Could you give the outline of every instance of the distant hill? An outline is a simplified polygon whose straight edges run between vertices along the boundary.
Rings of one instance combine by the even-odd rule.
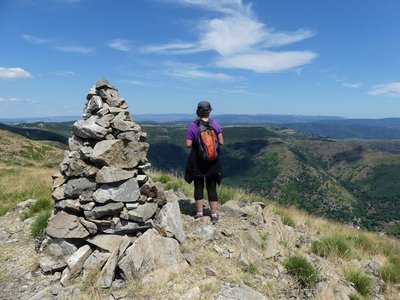
[[[58,142],[65,144],[67,143],[68,139],[66,135],[58,133],[43,129],[34,128],[30,128],[22,126],[19,127],[15,126],[11,126],[3,124],[0,123],[0,129],[3,130],[7,131],[35,140],[48,140]]]

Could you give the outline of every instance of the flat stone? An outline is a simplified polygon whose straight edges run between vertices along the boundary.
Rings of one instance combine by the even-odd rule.
[[[147,183],[148,177],[147,175],[137,175],[136,178],[137,182],[138,180],[139,185],[141,185],[145,183],[146,181]]]
[[[103,88],[117,90],[114,86],[109,83],[107,79],[103,78],[99,80],[98,80],[95,85],[95,87],[97,91],[101,89],[105,89]]]
[[[216,232],[216,226],[213,226],[209,218],[205,217],[194,220],[190,225],[190,231],[198,238],[205,241],[209,241],[213,240]]]
[[[96,124],[104,128],[109,128],[111,126],[111,122],[114,118],[114,115],[112,114],[107,114],[96,120]]]
[[[54,205],[54,208],[65,211],[75,213],[79,213],[81,209],[81,205],[80,205],[79,201],[70,199],[65,199],[67,200],[62,200],[58,202]]]
[[[122,210],[124,208],[124,204],[121,202],[115,202],[113,203],[109,203],[105,205],[100,206],[96,206],[90,211],[84,211],[84,215],[88,218],[99,218],[105,216],[114,216],[119,215],[119,214]]]
[[[125,205],[128,211],[129,210],[136,209],[139,205],[139,203],[137,202],[133,203],[126,203]]]
[[[115,274],[115,269],[117,265],[118,259],[118,252],[119,254],[118,248],[117,250],[113,252],[102,269],[99,277],[97,281],[96,286],[100,288],[107,288],[111,287]]]
[[[115,117],[111,123],[113,128],[114,128],[123,132],[133,130],[135,127],[135,123],[131,121],[126,120],[126,110],[125,112],[121,112],[116,116]]]
[[[52,217],[49,221],[46,230],[46,234],[54,238],[83,238],[88,237],[89,233],[79,221],[79,218],[76,216],[68,214],[62,210],[61,212]]]
[[[85,120],[79,120],[73,124],[73,134],[84,139],[94,139],[101,140],[108,132],[108,130],[96,124],[96,120],[98,119],[98,116],[91,116],[89,119]]]
[[[96,271],[100,271],[108,259],[111,255],[111,253],[105,252],[101,252],[97,250],[95,250],[88,258],[85,262],[83,266],[83,268],[84,274],[88,274],[89,272]]]
[[[76,179],[70,179],[66,184],[65,191],[65,195],[69,198],[73,198],[73,199],[78,197],[82,194],[87,191],[94,191],[96,188],[96,183],[94,179],[90,178],[80,178]]]
[[[95,236],[90,238],[87,238],[86,241],[98,247],[111,253],[119,249],[120,246],[123,240],[122,236],[118,235],[104,234],[99,234]]]
[[[65,199],[65,193],[66,185],[64,184],[55,189],[52,193],[52,195],[51,195],[53,200],[58,201]]]
[[[140,135],[135,132],[136,129],[134,128],[133,127],[132,131],[128,131],[120,133],[117,136],[118,139],[121,139],[130,141],[134,141],[139,142],[140,140]]]
[[[128,211],[128,215],[129,219],[134,221],[143,223],[145,222],[154,215],[158,207],[158,203],[144,203],[146,204],[139,205],[136,209]]]
[[[132,178],[124,182],[122,182],[111,184],[104,184],[100,186],[100,188],[95,191],[93,195],[94,200],[99,203],[105,203],[109,201],[120,202],[135,202],[139,199],[140,195],[140,190],[136,178]]]
[[[94,86],[92,86],[88,92],[86,99],[89,100],[94,96],[97,95],[96,86],[95,84]]]
[[[83,226],[87,229],[90,234],[92,234],[92,235],[97,233],[98,229],[96,224],[85,219],[81,217],[80,216],[79,220]]]
[[[217,300],[235,300],[239,299],[254,300],[268,300],[268,298],[262,294],[246,285],[242,284],[241,286],[235,287],[224,287],[220,292],[216,299]]]
[[[103,107],[103,102],[101,97],[96,95],[93,95],[89,101],[88,100],[87,107],[86,107],[88,111],[92,114],[96,113],[99,110]]]
[[[68,139],[69,150],[70,149],[72,151],[79,151],[83,146],[84,148],[84,141],[80,138],[74,135]]]
[[[63,271],[61,278],[60,283],[64,286],[72,279],[78,276],[78,275],[81,271],[84,263],[91,253],[92,252],[89,245],[85,245],[80,248],[67,260],[68,268]]]
[[[137,174],[137,170],[129,170],[131,171],[121,169],[121,168],[110,167],[104,166],[96,175],[96,182],[99,183],[109,183],[121,181],[126,180],[133,177]]]
[[[103,233],[112,234],[133,234],[138,232],[142,232],[148,229],[153,228],[154,228],[153,224],[151,222],[147,222],[143,224],[138,225],[140,224],[134,222],[130,222],[126,220],[121,220],[114,228],[110,229],[103,230]]]

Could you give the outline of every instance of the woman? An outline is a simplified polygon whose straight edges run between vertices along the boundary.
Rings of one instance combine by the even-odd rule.
[[[208,101],[200,101],[198,105],[196,112],[198,119],[191,123],[188,127],[185,146],[192,149],[187,162],[185,176],[185,180],[189,183],[194,182],[194,195],[196,206],[196,213],[195,218],[203,217],[204,189],[204,181],[205,179],[209,203],[211,211],[211,219],[214,224],[219,221],[218,208],[218,196],[216,186],[221,180],[221,165],[219,157],[219,149],[223,144],[223,137],[221,128],[217,122],[209,119],[212,108]],[[217,140],[217,157],[211,161],[203,159],[199,152],[200,142],[199,133],[201,125],[202,126],[210,127],[215,133]]]

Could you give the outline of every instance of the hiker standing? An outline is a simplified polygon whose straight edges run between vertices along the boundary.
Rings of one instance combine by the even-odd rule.
[[[223,138],[222,131],[219,125],[216,121],[209,119],[212,108],[208,101],[202,101],[198,103],[196,113],[198,118],[188,126],[185,146],[191,150],[186,166],[185,179],[188,183],[194,182],[194,197],[196,205],[196,214],[195,218],[203,217],[204,189],[204,181],[205,181],[211,213],[211,219],[213,223],[218,222],[219,216],[217,211],[218,207],[218,196],[216,187],[221,181],[221,165],[219,157],[220,148],[223,144]]]

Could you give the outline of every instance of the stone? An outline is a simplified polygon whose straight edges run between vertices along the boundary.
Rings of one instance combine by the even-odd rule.
[[[120,133],[117,136],[118,139],[121,139],[130,141],[134,141],[139,142],[140,140],[140,135],[139,135],[135,132],[135,128],[133,128],[132,131],[128,131]]]
[[[213,240],[216,232],[216,226],[213,226],[209,218],[204,217],[194,220],[190,225],[190,230],[193,235],[199,239],[206,241],[210,241]]]
[[[74,253],[77,249],[75,246],[63,240],[47,240],[47,244],[41,250],[41,256],[39,262],[40,267],[44,273],[56,272],[64,269],[67,265],[67,258]]]
[[[100,271],[108,259],[111,255],[111,253],[105,252],[101,252],[95,249],[85,262],[83,266],[83,270],[84,274],[88,274],[89,272],[96,271]]]
[[[79,159],[73,159],[70,164],[69,164],[65,167],[64,174],[69,177],[79,177],[77,176],[91,177],[95,176],[98,170],[100,170],[96,167],[91,165],[86,164],[83,160]]]
[[[175,237],[181,244],[185,239],[185,233],[183,228],[182,217],[178,201],[174,200],[176,201],[169,202],[162,207],[157,217],[156,216],[156,221],[159,226],[163,228],[169,237]]]
[[[154,215],[158,207],[157,203],[146,203],[139,205],[136,209],[128,211],[128,215],[129,219],[134,221],[143,223],[145,222]]]
[[[104,140],[97,143],[94,148],[91,159],[96,163],[102,166],[106,166],[129,169],[135,168],[139,163],[146,158],[147,152],[149,147],[147,143],[135,142],[131,142],[125,143],[121,140]]]
[[[264,220],[263,211],[261,206],[257,204],[252,204],[244,207],[243,209],[249,221],[250,220],[256,226],[264,224]]]
[[[122,221],[118,222],[114,228],[106,229],[102,231],[103,233],[112,234],[131,234],[144,231],[146,230],[154,227],[152,223],[151,222],[147,222],[143,224],[139,224],[135,222],[130,222],[126,220],[120,220]]]
[[[84,210],[92,210],[94,208],[95,204],[95,202],[86,202],[88,203],[81,204],[81,208]]]
[[[93,219],[99,218],[105,216],[114,216],[119,214],[122,210],[124,206],[125,205],[121,202],[117,202],[113,203],[109,203],[105,205],[100,206],[96,206],[90,211],[84,211],[84,215],[88,218],[95,218]]]
[[[46,234],[54,238],[83,238],[88,237],[89,233],[79,221],[79,218],[76,216],[68,214],[62,210],[61,212],[52,217],[49,221],[46,230]]]
[[[97,91],[101,89],[105,89],[103,88],[117,90],[114,86],[109,83],[107,79],[103,78],[99,80],[98,80],[95,85],[96,92]]]
[[[90,255],[92,252],[89,245],[85,245],[81,247],[67,260],[68,268],[63,271],[61,278],[60,283],[64,286],[72,279],[76,277],[81,271],[83,267],[83,265],[86,260]]]
[[[65,193],[66,185],[64,184],[55,189],[52,193],[52,195],[51,195],[53,200],[58,201],[65,199]]]
[[[79,213],[81,209],[81,205],[80,205],[79,201],[70,199],[65,199],[67,200],[62,200],[58,202],[54,205],[54,208],[59,210],[63,210],[67,212],[75,213]]]
[[[91,154],[92,156],[93,148],[89,146],[85,146],[83,147],[79,150],[79,151],[82,159],[89,160],[90,160]]]
[[[97,85],[95,85],[91,87],[87,95],[86,99],[89,100],[94,96],[97,95],[96,86]]]
[[[27,210],[28,209],[38,201],[35,199],[28,199],[24,201],[17,204],[17,208],[19,212],[23,212]]]
[[[92,235],[97,233],[98,229],[96,224],[85,219],[81,217],[80,216],[79,220],[82,225],[87,229],[90,234],[92,234]]]
[[[52,175],[53,180],[52,191],[59,187],[66,182],[67,178],[59,172],[57,173]]]
[[[199,287],[197,286],[195,286],[186,291],[183,295],[179,297],[179,300],[200,300],[201,298],[201,292]]]
[[[106,103],[103,102],[103,106],[96,114],[97,116],[102,117],[110,113],[110,106]]]
[[[99,172],[97,172],[96,177],[96,182],[99,183],[109,183],[121,181],[126,180],[130,178],[135,177],[137,173],[137,170],[124,170],[120,168],[119,168],[104,166],[105,167],[101,168]]]
[[[238,299],[255,300],[268,300],[268,298],[262,294],[255,290],[244,284],[240,285],[242,286],[232,287],[224,287],[216,298],[216,300],[234,300]]]
[[[87,242],[98,247],[111,253],[119,249],[120,246],[123,240],[122,236],[118,235],[104,234],[98,234],[98,235],[86,239]]]
[[[114,118],[114,115],[110,114],[107,114],[96,120],[96,124],[97,124],[102,127],[107,128],[109,128],[111,126],[111,122]]]
[[[100,96],[95,95],[94,94],[88,102],[87,105],[87,110],[92,114],[96,113],[99,110],[103,107],[103,102]]]
[[[80,138],[77,136],[74,135],[68,139],[69,150],[70,149],[72,151],[79,151],[83,146],[84,148],[84,141]]]
[[[126,120],[126,112],[120,112],[119,114],[115,116],[111,123],[113,128],[119,130],[123,132],[133,130],[135,127],[135,123]]]
[[[135,203],[126,203],[125,205],[128,211],[129,210],[136,209],[139,205],[139,203],[137,202]]]
[[[106,103],[111,107],[119,107],[122,103],[124,100],[123,98],[119,96],[119,94],[117,90],[109,89],[100,89],[99,92],[99,94]]]
[[[57,296],[61,290],[62,289],[62,285],[58,282],[54,284],[53,284],[51,288],[51,291],[52,295]]]
[[[77,136],[84,139],[91,139],[100,140],[105,137],[105,136],[108,132],[108,130],[96,124],[96,120],[98,119],[98,116],[91,116],[89,119],[85,120],[79,120],[74,123],[73,128],[73,133]]]
[[[93,195],[94,200],[99,203],[105,203],[110,201],[119,202],[135,202],[139,199],[140,195],[140,190],[136,179],[132,178],[126,181],[111,184],[104,184],[100,186],[100,188],[95,191]]]
[[[135,278],[139,279],[144,283],[155,279],[160,284],[166,282],[173,273],[182,272],[188,265],[184,257],[181,253],[179,248],[179,244],[176,240],[160,236],[155,229],[150,229],[143,234],[126,250],[125,255],[119,262],[118,265],[125,280],[131,280]]]
[[[155,198],[157,197],[157,186],[151,182],[149,181],[142,185],[142,186],[140,189],[141,194],[148,197]]]
[[[148,179],[148,176],[146,175],[137,175],[136,178],[137,182],[138,180],[139,185],[143,185]]]
[[[72,198],[73,199],[78,197],[82,194],[87,191],[94,191],[96,188],[96,183],[94,179],[92,178],[80,178],[76,179],[70,179],[66,184],[65,190],[65,194],[68,198]]]
[[[234,218],[240,218],[244,213],[242,209],[237,202],[233,200],[230,200],[220,206],[220,211],[225,213],[225,215]]]
[[[99,277],[97,281],[96,286],[100,288],[107,288],[111,287],[114,277],[115,273],[115,269],[117,265],[118,259],[118,254],[119,252],[117,248],[111,255],[102,269]]]

